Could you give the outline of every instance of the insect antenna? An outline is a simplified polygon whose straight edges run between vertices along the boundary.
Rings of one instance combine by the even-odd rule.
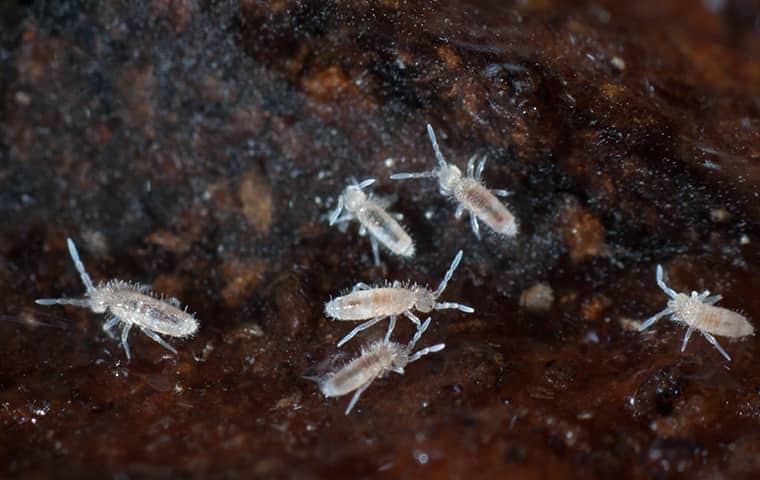
[[[417,172],[401,172],[393,174],[389,177],[392,180],[400,180],[438,177],[439,169],[445,167],[447,164],[438,145],[434,130],[430,124],[427,124],[427,130],[438,164],[438,168],[429,171]]]
[[[676,292],[665,284],[663,277],[663,271],[662,267],[659,263],[656,268],[656,281],[658,285],[666,294],[672,298],[676,298],[677,294]]]
[[[444,167],[447,163],[444,158],[437,142],[436,136],[432,127],[429,123],[425,126],[427,127],[427,132],[431,142],[436,158],[440,167]]]
[[[411,363],[428,354],[440,351],[445,348],[445,344],[441,343],[419,350],[409,357],[408,363]]]
[[[460,250],[453,259],[451,264],[444,277],[437,288],[434,293],[435,298],[438,298],[442,294],[453,275],[458,266],[461,261],[464,251]]]
[[[75,245],[71,238],[67,238],[67,244],[70,255],[80,275],[80,277],[85,286],[88,293],[94,290],[93,282],[90,277],[86,271],[82,261],[81,260],[79,254]]]
[[[431,322],[431,317],[429,316],[417,329],[413,337],[410,341],[405,348],[407,352],[411,352],[416,344],[419,340],[424,332],[426,331],[429,326]]]
[[[89,300],[85,299],[58,298],[57,298],[43,298],[34,300],[36,304],[48,306],[53,305],[72,305],[82,307],[89,307]]]
[[[443,293],[449,281],[452,277],[460,262],[463,254],[463,250],[460,250],[453,260],[448,270],[445,274],[444,277],[436,290],[433,294],[436,299]],[[474,309],[469,306],[453,302],[437,302],[434,306],[435,310],[450,309],[456,309],[466,313],[473,313]]]

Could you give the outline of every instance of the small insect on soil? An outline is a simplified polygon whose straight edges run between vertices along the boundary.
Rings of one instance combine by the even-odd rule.
[[[455,216],[459,220],[465,210],[469,211],[471,227],[477,238],[480,239],[480,232],[478,220],[482,221],[494,231],[500,234],[511,237],[516,235],[518,231],[518,225],[514,216],[496,196],[507,197],[510,193],[505,190],[494,189],[490,190],[483,185],[481,178],[487,158],[483,155],[475,168],[476,155],[474,155],[468,160],[466,174],[463,178],[460,168],[446,162],[439,148],[435,134],[431,125],[427,123],[427,129],[438,164],[437,168],[430,171],[410,173],[396,173],[389,177],[394,180],[400,180],[422,178],[437,178],[439,183],[439,192],[445,196],[453,196],[458,203]]]
[[[363,236],[369,233],[375,265],[379,265],[378,241],[394,254],[405,257],[414,257],[415,249],[412,239],[397,220],[403,217],[399,214],[390,214],[384,210],[385,204],[379,199],[375,199],[365,193],[363,189],[375,183],[375,179],[367,179],[359,183],[348,185],[338,199],[338,205],[329,215],[330,226],[356,219],[360,222],[359,234]],[[345,213],[341,214],[345,209]]]
[[[433,310],[456,309],[466,313],[473,313],[474,309],[466,305],[449,302],[437,302],[438,297],[442,294],[461,260],[463,253],[460,249],[453,260],[443,279],[435,291],[415,284],[404,286],[401,282],[395,281],[387,286],[372,287],[364,283],[357,283],[351,292],[326,303],[325,312],[328,317],[340,321],[351,321],[368,320],[355,328],[338,342],[338,347],[343,345],[360,332],[371,327],[386,318],[390,318],[389,327],[384,340],[388,342],[395,326],[398,315],[404,315],[416,325],[420,326],[420,320],[412,311],[413,309],[423,313],[427,313]]]
[[[102,328],[112,339],[116,338],[112,331],[117,324],[122,323],[121,342],[128,361],[131,357],[128,342],[128,335],[133,325],[137,326],[149,337],[176,355],[176,350],[162,339],[159,334],[175,337],[189,337],[198,330],[198,322],[194,315],[180,308],[180,303],[176,298],[162,299],[153,296],[148,285],[134,284],[115,279],[107,282],[102,282],[95,286],[86,271],[73,241],[69,238],[67,242],[69,252],[86,288],[85,298],[75,299],[66,298],[46,299],[37,299],[36,303],[42,305],[72,305],[89,308],[96,313],[106,313],[106,321]]]
[[[639,328],[640,332],[648,328],[661,317],[671,314],[671,319],[675,321],[685,323],[688,327],[682,343],[681,352],[685,351],[689,338],[696,329],[728,360],[732,360],[730,356],[718,343],[713,335],[735,338],[745,337],[754,333],[754,328],[744,316],[725,308],[713,306],[723,297],[719,295],[710,295],[709,291],[698,292],[692,291],[690,296],[686,294],[676,292],[666,285],[663,279],[663,270],[660,264],[656,266],[656,280],[659,287],[671,298],[667,303],[668,307],[644,321]]]
[[[327,397],[336,397],[355,392],[345,412],[346,416],[352,410],[362,394],[372,383],[376,379],[391,371],[404,375],[404,367],[430,353],[441,351],[445,348],[445,344],[437,344],[412,353],[413,348],[430,324],[431,320],[429,316],[418,328],[414,336],[406,346],[385,339],[371,344],[363,348],[359,356],[338,370],[321,378],[310,378],[317,382],[322,393]]]

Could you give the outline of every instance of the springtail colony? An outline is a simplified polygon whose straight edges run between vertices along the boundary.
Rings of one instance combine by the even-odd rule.
[[[325,397],[338,397],[354,392],[345,414],[352,410],[362,394],[374,381],[390,372],[402,374],[407,365],[430,353],[441,351],[446,346],[442,343],[413,352],[414,347],[431,323],[429,316],[422,322],[413,311],[426,314],[434,310],[453,309],[473,314],[474,308],[460,303],[438,301],[461,261],[464,253],[460,250],[455,256],[436,290],[414,284],[396,281],[374,286],[359,282],[349,293],[327,301],[324,308],[325,314],[333,320],[361,322],[338,342],[339,348],[359,333],[388,318],[388,329],[381,340],[364,346],[358,356],[342,367],[315,380]],[[121,342],[127,358],[131,358],[128,340],[130,329],[136,325],[149,337],[173,353],[178,352],[159,335],[181,338],[193,335],[199,328],[195,316],[180,308],[179,300],[158,298],[151,293],[150,286],[130,283],[115,279],[95,285],[86,271],[73,241],[67,238],[68,250],[86,288],[84,298],[37,299],[39,305],[72,305],[89,308],[94,312],[107,314],[103,329],[114,340],[113,328],[121,324]],[[517,219],[497,197],[509,195],[506,190],[490,190],[480,181],[487,160],[482,156],[476,166],[476,155],[468,160],[465,176],[457,166],[445,162],[432,127],[428,123],[427,131],[437,162],[437,167],[428,172],[392,174],[391,179],[437,178],[441,194],[454,198],[458,202],[455,215],[459,219],[466,210],[469,214],[472,231],[480,238],[479,220],[499,234],[513,237],[518,231]],[[745,317],[737,313],[714,305],[722,297],[705,292],[678,293],[664,283],[662,266],[657,265],[656,276],[657,284],[670,297],[665,308],[642,323],[638,331],[644,331],[662,317],[670,315],[674,321],[685,323],[687,328],[681,347],[683,352],[693,332],[698,330],[729,362],[732,358],[718,343],[713,335],[738,338],[754,334],[754,328]],[[339,196],[336,207],[329,215],[330,226],[356,219],[360,224],[359,234],[369,235],[375,264],[379,264],[379,244],[400,257],[412,257],[415,253],[414,243],[395,215],[386,211],[386,202],[369,195],[363,190],[376,182],[373,178],[359,182],[352,181]],[[407,345],[392,342],[391,337],[399,315],[407,317],[416,327],[415,333]]]
[[[402,375],[406,366],[427,354],[440,351],[445,348],[445,344],[437,344],[412,353],[415,345],[430,324],[431,320],[429,316],[417,329],[411,341],[405,346],[391,341],[387,338],[364,347],[359,356],[338,370],[316,380],[322,393],[327,397],[336,397],[355,392],[344,413],[348,415],[359,399],[362,393],[377,379],[392,371]]]
[[[688,327],[682,342],[681,352],[685,351],[689,338],[695,330],[699,331],[729,362],[731,358],[713,336],[717,335],[732,338],[739,338],[754,334],[754,328],[744,316],[724,308],[713,305],[722,299],[722,295],[711,295],[707,290],[700,293],[692,290],[691,295],[677,292],[666,285],[663,278],[663,268],[658,264],[656,268],[656,281],[658,285],[670,298],[665,309],[657,313],[641,324],[639,328],[640,332],[646,330],[660,318],[670,314],[673,321],[685,323]]]
[[[106,321],[102,328],[112,339],[116,339],[111,329],[121,322],[123,326],[121,333],[121,342],[128,361],[131,358],[127,335],[135,324],[150,338],[176,355],[176,350],[161,338],[159,334],[181,338],[193,335],[198,330],[198,322],[194,315],[180,308],[180,302],[176,299],[161,299],[152,295],[150,286],[126,282],[116,279],[94,285],[86,271],[73,241],[68,237],[67,242],[69,252],[74,263],[86,288],[85,297],[75,299],[69,298],[37,299],[36,303],[42,305],[72,305],[89,308],[96,313],[106,313]]]
[[[487,158],[483,155],[475,168],[476,155],[474,155],[468,160],[466,174],[463,178],[460,168],[446,162],[438,145],[434,130],[428,123],[427,129],[438,164],[437,168],[430,171],[410,173],[396,173],[389,177],[394,180],[400,180],[422,178],[438,178],[440,193],[445,196],[453,196],[458,203],[455,213],[455,218],[460,219],[465,209],[469,212],[471,227],[477,238],[480,239],[479,219],[497,233],[510,237],[516,235],[518,231],[518,225],[514,216],[496,196],[508,196],[509,192],[505,190],[494,189],[490,190],[484,186],[481,179]]]
[[[456,309],[466,313],[473,313],[474,309],[466,305],[449,302],[437,302],[438,297],[442,294],[462,258],[463,253],[460,249],[454,258],[437,289],[433,291],[428,288],[414,284],[404,286],[401,282],[395,281],[391,285],[373,287],[361,282],[356,284],[351,292],[331,300],[325,304],[325,314],[336,321],[366,321],[355,328],[339,341],[338,347],[342,346],[360,332],[371,327],[386,318],[390,318],[389,325],[385,338],[385,342],[389,341],[392,332],[395,327],[397,316],[404,315],[416,325],[420,326],[420,320],[411,310],[416,310],[423,313],[427,313],[433,310]]]
[[[369,234],[375,264],[379,266],[378,242],[394,254],[404,257],[412,257],[415,252],[414,244],[410,236],[398,222],[396,218],[401,218],[400,214],[393,215],[386,212],[382,201],[374,199],[366,194],[363,189],[375,183],[375,179],[367,179],[359,183],[355,183],[346,187],[338,199],[338,205],[329,217],[330,225],[334,225],[356,219],[360,222],[359,234],[363,236]],[[345,209],[345,214],[341,214]]]

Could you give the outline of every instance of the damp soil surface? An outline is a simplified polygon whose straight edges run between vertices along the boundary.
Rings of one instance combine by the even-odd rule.
[[[724,295],[720,304],[760,324],[760,9],[756,0],[558,1],[264,1],[150,0],[23,2],[0,3],[0,476],[4,478],[497,478],[746,479],[760,477],[760,338],[717,339],[733,359],[729,363],[697,332],[681,354],[684,326],[664,319],[640,334],[640,321],[665,307],[667,297],[655,284],[655,266],[662,263],[669,286],[684,292],[708,290]],[[444,342],[447,347],[371,384],[350,416],[343,415],[350,396],[326,399],[311,379],[342,365],[385,331],[376,325],[339,350],[335,344],[354,324],[329,321],[323,304],[356,284],[401,280],[436,285],[459,248],[465,257],[441,299],[473,305],[476,312],[438,311],[418,347]],[[66,249],[66,237],[73,237],[93,280],[120,279],[150,284],[156,292],[182,300],[202,323],[195,337],[169,340],[176,356],[134,328],[129,338],[133,360],[102,329],[104,317],[82,308],[34,305],[37,297],[78,297],[85,291]],[[435,128],[444,156],[464,170],[470,156],[485,157],[484,184],[512,192],[505,201],[520,223],[513,239],[493,234],[483,223],[480,242],[432,180],[390,181],[392,172],[429,170],[436,165],[425,124]],[[354,221],[344,229],[329,226],[327,215],[352,177],[379,179],[369,190],[398,213],[417,244],[414,259],[403,259],[382,251],[379,267]],[[406,343],[414,326],[401,318],[392,338]]]

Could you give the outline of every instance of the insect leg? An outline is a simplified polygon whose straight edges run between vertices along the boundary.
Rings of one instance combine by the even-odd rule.
[[[476,217],[473,212],[470,212],[470,221],[472,230],[479,241],[481,237],[479,229],[479,225]]]
[[[436,177],[437,173],[434,171],[427,171],[423,172],[401,172],[390,175],[390,180],[405,180],[410,179],[431,178]]]
[[[40,305],[50,306],[51,305],[72,305],[86,308],[90,306],[89,299],[80,299],[58,298],[54,299],[48,298],[43,298],[41,299],[36,299],[34,302]]]
[[[373,381],[374,381],[375,377],[373,377],[358,388],[354,394],[345,412],[345,415],[348,415],[358,401],[363,392],[370,386]]]
[[[722,295],[718,294],[706,297],[703,301],[703,303],[707,304],[712,305],[718,302],[722,299]]]
[[[338,222],[339,217],[344,207],[344,202],[343,195],[338,196],[338,202],[336,208],[330,213],[329,218],[329,225],[333,225]]]
[[[663,277],[663,271],[662,267],[659,263],[656,268],[656,281],[658,285],[666,294],[672,298],[675,298],[677,295],[677,293],[665,284]]]
[[[645,330],[650,327],[653,323],[663,316],[668,315],[673,313],[673,311],[669,306],[663,310],[650,317],[640,325],[638,331],[641,332]]]
[[[357,184],[357,188],[363,189],[375,183],[377,179],[372,178],[368,178]]]
[[[131,356],[129,347],[128,342],[128,338],[130,330],[132,327],[132,323],[125,323],[121,335],[121,342],[127,358],[127,362],[131,360]]]
[[[419,318],[410,311],[407,311],[403,314],[418,327],[422,324]]]
[[[376,317],[368,321],[363,323],[356,327],[345,336],[338,342],[337,346],[340,347],[346,343],[350,340],[357,334],[373,326],[385,318],[386,317],[380,316],[381,317]]]
[[[90,277],[86,271],[82,261],[81,260],[79,254],[73,241],[71,238],[67,238],[67,244],[70,255],[77,269],[80,274],[80,277],[84,284],[88,292],[93,290],[94,288],[92,281]]]
[[[370,239],[373,256],[374,262],[376,266],[380,266],[379,252],[379,248],[378,243],[375,237],[371,235]]]
[[[714,336],[707,332],[700,330],[702,334],[728,361],[731,361],[731,358],[727,352],[721,347],[717,341]]]
[[[474,175],[476,180],[480,180],[482,176],[487,159],[486,155],[482,156],[480,162],[479,162],[476,170],[475,171],[475,175]]]
[[[689,327],[686,332],[682,343],[681,352],[684,352],[685,350],[690,337],[695,329],[694,327]]]
[[[461,218],[464,212],[465,208],[462,204],[458,204],[456,209],[455,212],[455,217],[457,220]]]
[[[120,320],[118,317],[112,315],[108,315],[106,323],[104,323],[102,329],[111,339],[115,340],[116,338],[113,332],[112,333],[112,328],[118,324]]]
[[[395,328],[397,317],[396,315],[392,315],[391,317],[390,315],[389,326],[386,335],[384,338],[384,342],[387,343],[391,340],[390,339],[392,333]]]
[[[146,328],[141,328],[144,334],[168,350],[177,355],[177,350],[170,345],[157,334],[154,332]]]
[[[336,224],[341,224],[349,221],[355,218],[354,214],[350,212],[347,212],[342,215],[336,220]]]
[[[468,177],[472,177],[474,176],[475,168],[475,161],[477,157],[476,153],[470,157],[467,162],[466,167],[466,176]]]
[[[491,189],[492,193],[500,197],[506,197],[511,195],[511,192],[505,189]]]

